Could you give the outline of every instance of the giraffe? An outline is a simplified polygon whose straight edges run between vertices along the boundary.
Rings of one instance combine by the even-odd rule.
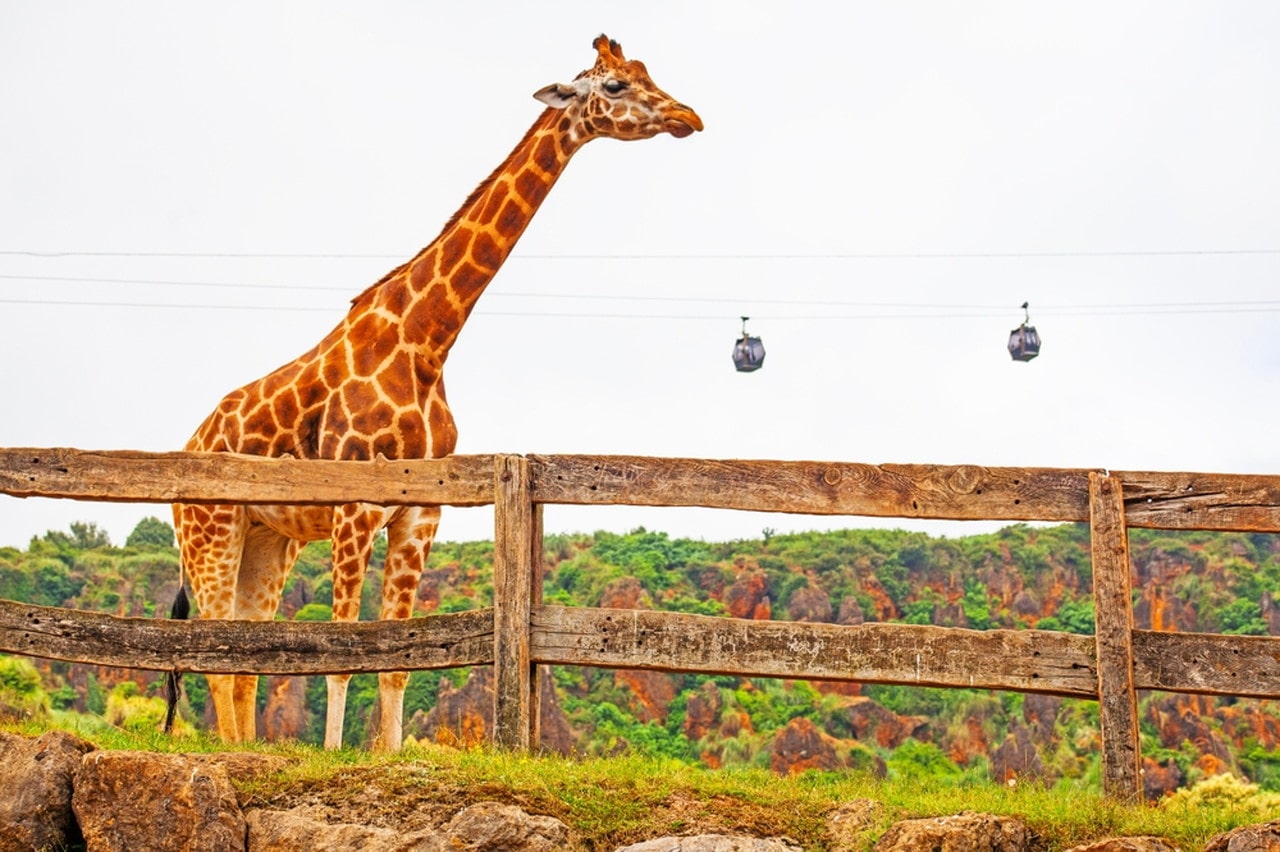
[[[575,152],[593,138],[647,139],[665,132],[680,139],[704,128],[699,115],[655,86],[642,62],[626,59],[619,44],[603,35],[595,38],[596,62],[569,82],[545,86],[533,96],[547,106],[508,157],[470,195],[431,244],[354,298],[345,319],[313,348],[273,372],[226,395],[188,441],[186,450],[311,459],[438,458],[454,452],[457,434],[441,378],[445,360],[473,308]],[[182,563],[202,618],[268,620],[276,614],[287,575],[305,542],[328,539],[332,542],[333,619],[348,622],[358,618],[360,590],[376,534],[386,528],[387,545],[380,619],[410,618],[424,564],[438,526],[440,507],[381,507],[364,503],[330,506],[177,504],[172,507]],[[231,743],[254,738],[257,675],[208,675],[220,738]],[[381,726],[375,747],[392,751],[400,748],[406,672],[379,674]],[[349,675],[327,676],[326,748],[340,747]]]

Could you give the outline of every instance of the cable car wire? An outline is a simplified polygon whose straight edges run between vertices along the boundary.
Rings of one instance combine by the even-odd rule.
[[[761,298],[559,293],[514,293],[494,290],[488,297],[567,300],[701,304],[813,306],[912,311],[908,314],[826,315],[813,317],[790,315],[760,315],[760,319],[792,319],[981,318],[1003,315],[1005,308],[998,304],[952,304]],[[1130,314],[1270,312],[1280,310],[1280,300],[1224,300],[1187,302],[1060,305],[1041,306],[1040,310],[1056,316],[1088,316],[1118,312]],[[166,279],[121,278],[0,274],[0,280],[15,280],[178,287],[224,288],[247,290],[354,293],[357,288],[348,286],[302,285]],[[115,302],[78,300],[0,299],[3,303],[100,307],[111,307],[329,311],[329,307],[253,305],[202,305],[153,302]],[[483,311],[492,315],[529,316],[603,316],[599,314],[528,311]],[[705,316],[665,316],[648,318],[709,319]],[[962,311],[968,313],[950,314],[936,311]]]
[[[513,255],[511,260],[561,260],[584,261],[617,260],[694,261],[761,260],[883,260],[988,259],[1019,259],[1232,256],[1280,255],[1280,248],[1225,249],[1056,251],[928,252],[703,253],[539,253]],[[277,259],[371,259],[404,260],[405,254],[338,252],[228,252],[41,250],[15,250],[0,250],[0,256],[26,257],[47,259],[66,258]]]

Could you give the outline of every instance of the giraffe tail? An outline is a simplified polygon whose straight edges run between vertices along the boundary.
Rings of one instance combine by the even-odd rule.
[[[166,673],[163,691],[166,702],[166,712],[163,731],[167,734],[171,733],[177,710],[177,705],[182,693],[182,671],[176,668]],[[190,613],[190,604],[185,587],[185,583],[181,583],[171,609],[170,618],[183,620],[187,619]]]

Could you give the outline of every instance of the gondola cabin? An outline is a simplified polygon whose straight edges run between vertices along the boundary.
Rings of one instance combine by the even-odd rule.
[[[1008,349],[1013,360],[1020,361],[1030,361],[1039,355],[1040,341],[1039,336],[1034,326],[1030,326],[1024,323],[1011,332],[1008,344]]]
[[[743,327],[741,337],[735,341],[733,352],[733,360],[736,370],[740,372],[752,372],[759,369],[763,364],[765,352],[761,338],[749,335],[746,329],[746,322],[749,318],[743,317]]]
[[[1008,349],[1013,360],[1027,362],[1038,356],[1041,343],[1040,338],[1034,326],[1029,324],[1028,303],[1024,302],[1022,306],[1024,310],[1024,322],[1017,328],[1013,329],[1009,336]]]

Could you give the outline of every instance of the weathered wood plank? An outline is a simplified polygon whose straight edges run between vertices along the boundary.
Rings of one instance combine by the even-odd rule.
[[[1071,469],[733,460],[668,459],[622,456],[530,456],[534,499],[546,503],[696,506],[764,511],[908,518],[1077,521],[1088,520],[1087,469]],[[0,494],[125,502],[335,503],[362,500],[389,505],[434,503],[465,506],[491,503],[491,456],[457,456],[436,460],[354,462],[274,460],[232,454],[148,453],[137,451],[90,451],[59,448],[0,448]],[[1135,527],[1280,532],[1280,476],[1197,473],[1123,472],[1117,474],[1126,484],[1127,524]]]
[[[553,503],[691,506],[811,514],[840,514],[910,518],[1081,521],[1088,520],[1087,470],[928,465],[876,465],[838,462],[681,459],[622,456],[532,455],[533,495],[538,502]]]
[[[914,464],[862,464],[845,462],[678,459],[619,456],[532,455],[533,499],[548,503],[690,506],[782,512],[963,520],[1030,520],[1080,522],[1089,520],[1088,469],[1024,468]],[[1280,475],[1127,472],[1114,474],[1126,483],[1126,522],[1133,527],[1280,532]]]
[[[116,502],[207,502],[325,504],[365,501],[383,505],[435,504],[469,506],[492,503],[492,456],[461,456],[424,460],[390,460],[382,458],[367,462],[260,458],[238,454],[158,453],[135,451],[94,451],[60,448],[0,448],[0,492],[18,497],[37,496]]]
[[[1280,698],[1280,637],[1177,633],[1146,631],[1134,631],[1134,677],[1136,688],[1266,698]]]
[[[1113,472],[1123,484],[1126,522],[1129,526],[1165,529],[1193,529],[1250,532],[1280,532],[1280,476],[1201,473]]]
[[[531,568],[531,585],[529,598],[531,608],[542,605],[546,562],[544,550],[544,513],[541,504],[532,504],[531,527],[529,542],[529,564]],[[533,664],[531,655],[531,676],[528,715],[528,741],[533,748],[537,748],[541,743],[542,699],[544,686],[549,683],[550,671],[548,667]],[[530,624],[526,623],[526,630],[531,630]]]
[[[492,663],[493,650],[493,611],[488,609],[405,620],[351,623],[313,622],[262,622],[126,618],[0,600],[0,651],[82,663],[144,669],[220,673],[307,674],[432,669]]]
[[[1121,484],[1116,477],[1096,473],[1090,475],[1091,533],[1096,631],[1096,644],[1104,793],[1111,797],[1124,800],[1140,799],[1142,794],[1137,703],[1133,671],[1133,618],[1131,596],[1130,563]]]
[[[807,679],[837,679],[930,686],[1004,689],[1093,698],[1098,694],[1092,637],[1045,631],[977,630],[877,623],[852,626],[811,623],[756,621],[652,611],[537,606],[532,613],[532,655],[537,662],[546,663]]]
[[[534,524],[533,506],[529,493],[529,464],[523,456],[499,455],[494,458],[494,496],[495,544],[493,564],[494,580],[494,743],[500,747],[525,750],[530,747],[530,711],[535,687],[530,653],[529,632]]]

